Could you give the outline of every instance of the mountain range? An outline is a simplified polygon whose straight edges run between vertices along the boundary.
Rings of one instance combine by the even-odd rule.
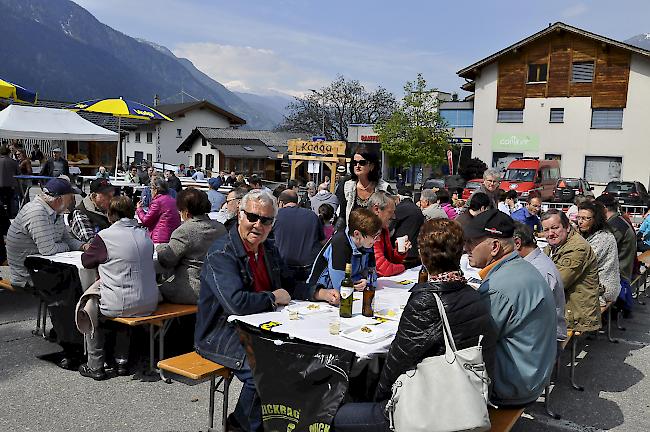
[[[181,90],[187,95],[207,100],[245,119],[249,129],[272,129],[283,121],[284,109],[291,100],[289,95],[275,94],[270,96],[231,92],[224,86],[199,70],[188,59],[176,57],[169,49],[155,43],[130,37],[100,22],[86,10],[69,0],[0,0],[0,59],[0,77],[38,91],[40,99],[57,100],[74,102],[91,99],[120,96],[151,105],[156,94],[163,103],[181,102]]]

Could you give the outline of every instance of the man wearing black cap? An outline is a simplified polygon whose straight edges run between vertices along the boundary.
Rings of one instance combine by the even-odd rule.
[[[465,244],[470,266],[482,269],[479,273],[482,281],[478,290],[489,306],[493,323],[497,332],[496,363],[492,377],[491,402],[499,406],[523,406],[536,400],[549,382],[556,355],[555,301],[550,287],[535,267],[521,258],[515,250],[513,241],[514,223],[510,217],[496,209],[491,209],[476,216],[463,226]]]
[[[41,176],[57,177],[61,175],[65,175],[70,177],[69,166],[68,161],[62,157],[62,151],[59,147],[52,149],[53,156],[52,158],[48,158],[46,162],[42,165],[40,173]]]
[[[84,198],[72,213],[70,226],[72,234],[78,239],[86,243],[90,242],[98,232],[110,226],[106,212],[111,199],[114,195],[115,189],[108,180],[101,178],[92,181],[90,185],[90,194]]]

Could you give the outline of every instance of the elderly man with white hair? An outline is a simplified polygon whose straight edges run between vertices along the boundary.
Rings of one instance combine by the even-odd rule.
[[[426,220],[437,219],[441,218],[444,219],[448,219],[447,214],[437,201],[437,196],[433,189],[424,189],[421,193],[420,198],[419,205]]]
[[[319,187],[318,193],[311,197],[311,208],[318,216],[319,212],[319,209],[322,204],[329,204],[333,209],[335,213],[338,208],[339,204],[338,198],[334,194],[329,191],[329,187],[323,183]]]
[[[202,268],[194,346],[201,356],[230,368],[243,384],[239,399],[234,411],[228,418],[228,430],[240,430],[253,431],[260,430],[262,425],[261,404],[247,357],[233,324],[228,322],[229,315],[243,315],[273,311],[279,306],[288,304],[296,283],[287,270],[272,239],[268,239],[278,212],[278,206],[274,196],[263,189],[255,189],[246,194],[239,205],[238,222],[227,233],[216,240],[208,252]]]

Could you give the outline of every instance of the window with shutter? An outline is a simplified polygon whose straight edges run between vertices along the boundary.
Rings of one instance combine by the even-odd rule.
[[[497,122],[502,123],[523,123],[523,109],[521,110],[498,110]]]
[[[623,108],[617,108],[613,109],[605,108],[601,108],[597,109],[592,109],[592,114],[591,129],[622,129],[623,113]]]
[[[550,111],[550,117],[549,122],[552,123],[563,123],[564,121],[564,108],[551,108]]]
[[[594,67],[594,61],[589,61],[587,62],[574,62],[572,65],[572,82],[581,83],[589,83],[593,81]]]

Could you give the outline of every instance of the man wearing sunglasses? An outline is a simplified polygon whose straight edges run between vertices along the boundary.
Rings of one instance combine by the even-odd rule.
[[[244,315],[272,311],[281,305],[287,305],[291,299],[290,291],[299,288],[281,259],[273,240],[268,239],[278,212],[276,200],[269,192],[260,189],[251,191],[242,198],[237,216],[237,223],[224,235],[216,240],[208,252],[202,269],[195,335],[195,348],[201,356],[232,369],[243,385],[235,410],[228,418],[228,430],[258,431],[262,425],[260,400],[257,394],[253,377],[245,352],[233,325],[226,320],[231,315]]]

